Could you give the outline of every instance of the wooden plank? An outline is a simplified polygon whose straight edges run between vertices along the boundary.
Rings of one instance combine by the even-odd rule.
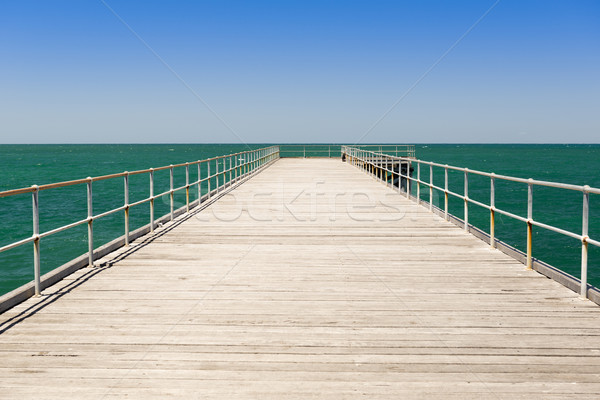
[[[370,398],[443,399],[513,398],[531,399],[600,398],[600,310],[596,305],[514,261],[347,164],[327,159],[282,159],[207,208],[178,220],[100,260],[98,268],[82,270],[0,316],[0,398],[96,398],[100,399],[188,397],[294,399],[313,397],[337,399]]]

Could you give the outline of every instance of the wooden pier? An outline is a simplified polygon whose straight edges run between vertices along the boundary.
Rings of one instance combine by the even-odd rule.
[[[546,278],[439,217],[339,159],[282,159],[209,205],[188,214],[96,262],[96,268],[84,268],[33,298],[0,315],[0,399],[234,399],[239,398],[262,399],[600,399],[600,307],[553,281]]]

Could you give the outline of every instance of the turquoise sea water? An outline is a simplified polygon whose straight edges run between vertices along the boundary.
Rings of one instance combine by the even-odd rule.
[[[180,163],[248,150],[247,145],[215,144],[155,145],[0,145],[0,191],[55,182]],[[425,160],[507,175],[600,187],[600,145],[416,145],[417,157]],[[581,233],[582,194],[578,192],[537,187],[534,191],[534,219],[575,232]],[[87,216],[86,185],[68,187],[40,192],[40,232],[83,219]],[[534,227],[534,256],[579,277],[581,246],[579,241]],[[31,194],[0,198],[0,246],[29,237],[32,233]],[[47,272],[87,251],[87,227],[82,225],[41,240],[42,273]],[[32,244],[28,244],[0,254],[0,295],[32,280],[33,260]],[[496,181],[496,206],[526,217],[527,199],[527,185]],[[94,214],[123,205],[123,179],[112,179],[94,183]],[[525,224],[497,214],[496,237],[518,248],[525,249]],[[123,216],[120,212],[94,222],[95,247],[99,246],[123,234]],[[469,179],[469,197],[485,203],[489,203],[489,179],[472,175]],[[130,202],[148,197],[148,175],[130,176]],[[600,195],[590,197],[590,237],[600,239]],[[600,251],[590,245],[589,282],[600,287]],[[469,221],[484,230],[489,231],[489,211],[473,205],[469,209]],[[148,206],[139,206],[131,210],[131,231],[149,222]],[[155,194],[169,189],[169,171],[155,173]],[[449,175],[449,189],[462,194],[463,175],[452,171]],[[463,217],[463,201],[450,197],[450,213]],[[156,201],[156,218],[169,212],[168,198]],[[181,168],[175,171],[175,187],[185,185],[185,171]],[[433,178],[436,185],[444,187],[443,169],[435,169]],[[185,204],[184,193],[175,196],[176,206]],[[435,194],[433,203],[443,207],[443,195]],[[421,172],[421,179],[429,181],[429,170],[425,167]],[[197,168],[190,168],[190,181],[197,179]],[[422,198],[428,199],[428,189],[422,188]],[[191,190],[191,200],[196,199],[196,191]],[[258,148],[266,145],[252,144],[250,148]],[[319,155],[325,155],[325,145]]]

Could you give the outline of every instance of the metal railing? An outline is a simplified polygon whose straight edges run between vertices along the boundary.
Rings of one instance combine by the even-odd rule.
[[[524,223],[526,227],[526,263],[527,269],[532,269],[532,243],[533,239],[532,230],[534,226],[542,228],[581,241],[580,296],[588,298],[588,244],[600,247],[600,241],[593,239],[589,237],[589,201],[590,194],[600,194],[600,188],[593,188],[587,185],[583,186],[515,177],[502,175],[463,168],[405,157],[399,157],[349,146],[343,146],[342,151],[346,156],[346,160],[353,165],[374,176],[380,177],[387,182],[388,178],[406,179],[407,184],[405,188],[398,184],[398,190],[406,193],[407,198],[411,199],[411,189],[412,183],[416,183],[416,196],[412,196],[417,203],[421,204],[421,185],[426,186],[429,190],[428,210],[433,211],[433,194],[436,190],[444,193],[444,206],[441,210],[446,220],[451,216],[462,221],[465,230],[469,231],[469,205],[473,204],[488,210],[490,214],[490,246],[495,249],[497,242],[495,235],[495,222],[496,214],[500,214]],[[535,186],[549,187],[579,192],[582,196],[582,228],[581,233],[574,232],[534,220],[533,215],[533,190]],[[503,209],[496,207],[496,196],[495,189],[497,180],[516,182],[527,185],[527,216],[521,216]],[[469,198],[469,175],[479,175],[490,179],[490,200],[488,204]],[[463,172],[463,194],[451,191],[448,187],[448,170]],[[453,196],[464,201],[464,216],[462,220],[448,212],[448,202],[449,196]],[[434,167],[443,169],[444,177],[444,188],[433,184]],[[429,167],[429,182],[421,179],[421,165]],[[407,168],[399,168],[396,172],[393,167],[394,162],[407,164]],[[412,177],[410,173],[411,167],[416,164],[416,178]]]
[[[94,248],[94,221],[118,212],[124,212],[124,244],[129,245],[130,238],[129,223],[130,208],[149,203],[150,213],[149,229],[152,233],[156,226],[154,204],[156,199],[169,196],[170,212],[160,218],[167,217],[172,222],[176,213],[174,199],[175,193],[185,190],[186,199],[184,208],[186,212],[219,193],[227,187],[234,186],[275,160],[279,158],[279,146],[273,146],[264,148],[221,156],[190,162],[135,171],[129,171],[108,175],[28,187],[0,192],[0,198],[23,194],[32,193],[33,236],[0,247],[0,253],[33,242],[34,259],[33,272],[35,293],[38,297],[42,289],[40,283],[40,272],[41,268],[40,253],[41,239],[87,223],[88,252],[87,250],[88,267],[93,265],[95,259]],[[81,220],[40,233],[40,216],[39,191],[83,184],[87,185],[87,216]],[[93,205],[93,182],[123,177],[124,201],[123,205],[98,214],[94,214]],[[129,203],[129,177],[140,174],[149,174],[149,196],[141,200]],[[156,194],[154,192],[154,173],[162,170],[169,170],[169,190]],[[185,185],[174,188],[174,172],[175,168],[185,168]],[[190,183],[190,167],[197,167],[197,180]],[[197,200],[190,202],[190,192],[194,187],[197,192]],[[206,176],[202,177],[201,168],[205,164]],[[202,194],[202,186],[206,181],[207,192]],[[211,165],[215,166],[211,174]]]
[[[349,147],[353,148],[397,156],[395,157],[400,157],[415,158],[416,154],[415,145],[401,144],[367,144],[365,145],[354,145]]]
[[[342,149],[343,145],[337,144],[280,144],[280,153],[282,158],[311,158],[315,157],[334,158],[338,158],[342,156]],[[415,145],[370,144],[366,145],[355,146],[355,147],[368,150],[375,150],[404,157],[415,157]]]
[[[282,158],[311,158],[316,157],[333,158],[337,158],[341,156],[341,145],[329,144],[311,144],[307,145],[295,144],[286,144],[284,145],[279,145],[280,149],[280,154]]]

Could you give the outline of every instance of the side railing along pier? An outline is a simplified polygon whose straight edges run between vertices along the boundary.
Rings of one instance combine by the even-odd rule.
[[[179,215],[187,212],[218,195],[227,188],[235,186],[279,158],[279,146],[268,147],[179,164],[113,174],[16,189],[0,192],[0,198],[32,193],[33,236],[0,247],[0,253],[25,245],[33,244],[33,261],[32,270],[33,284],[26,285],[0,297],[0,312],[5,310],[33,295],[38,296],[43,289],[53,284],[75,270],[85,266],[93,266],[95,260],[149,232],[153,232],[157,224],[170,221]],[[39,193],[42,191],[84,184],[87,198],[87,215],[79,220],[44,232],[40,232],[40,208]],[[87,253],[41,277],[41,256],[40,255],[43,239],[81,225],[87,225],[87,233],[88,249]],[[95,182],[118,178],[123,178],[123,205],[98,214],[94,213],[94,202],[93,187]],[[123,212],[123,236],[114,240],[99,248],[94,246],[94,222],[118,212]],[[130,202],[130,193],[129,180],[132,175],[148,175],[148,197],[138,201]],[[145,204],[149,206],[150,216],[148,224],[130,233],[130,209]],[[169,190],[155,194],[155,172],[169,170]],[[155,213],[155,200],[168,197],[170,213],[156,218]],[[185,186],[174,187],[174,170],[185,168]],[[175,194],[185,191],[185,205],[176,209]],[[190,201],[190,190],[197,190],[197,200]],[[196,180],[190,182],[190,171],[194,167],[196,171]]]
[[[389,185],[395,186],[409,198],[439,214],[489,243],[492,248],[497,248],[523,262],[528,269],[534,269],[579,293],[582,298],[588,298],[596,303],[600,304],[600,290],[588,284],[588,245],[600,247],[600,241],[589,237],[590,201],[590,194],[600,194],[600,188],[521,178],[497,174],[420,160],[412,157],[402,157],[354,146],[342,146],[341,150],[347,162]],[[582,202],[581,213],[581,232],[574,232],[549,224],[544,223],[534,219],[534,203],[533,196],[535,187],[549,187],[581,193]],[[581,241],[580,280],[566,273],[533,257],[533,226]],[[498,207],[496,203],[496,181],[509,181],[527,185],[527,215],[520,215]],[[526,234],[526,251],[522,252],[498,239],[495,233],[496,218],[497,213],[523,223]],[[476,175],[489,178],[489,203],[485,203],[469,197],[469,175]],[[475,205],[488,210],[490,221],[488,232],[469,224],[469,205]],[[449,189],[448,179],[448,171],[457,171],[463,175],[463,193],[458,193]],[[449,199],[450,195],[464,202],[463,219],[449,213]],[[435,169],[442,170],[445,186],[441,187],[434,184],[434,173]],[[434,206],[434,191],[443,194],[443,207]],[[428,180],[421,179],[422,166],[428,169]],[[423,199],[421,192],[422,186],[428,190],[428,201]],[[397,167],[405,163],[404,169]],[[404,184],[393,184],[400,181]]]

